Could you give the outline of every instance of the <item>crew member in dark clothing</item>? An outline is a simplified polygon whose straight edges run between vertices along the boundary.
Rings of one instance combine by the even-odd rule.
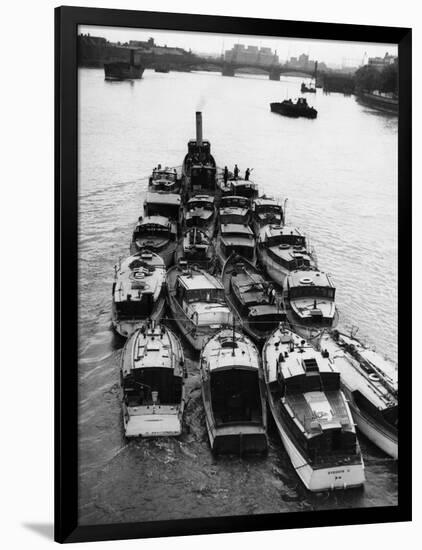
[[[235,165],[233,173],[234,171],[234,175],[235,179],[237,179],[239,174],[239,169],[236,163]]]
[[[250,174],[250,170],[248,167],[245,172],[245,178],[244,178],[247,182],[249,179]]]
[[[223,176],[225,185],[227,183],[229,174],[228,171],[227,165],[226,167],[225,165],[224,171],[224,175]]]

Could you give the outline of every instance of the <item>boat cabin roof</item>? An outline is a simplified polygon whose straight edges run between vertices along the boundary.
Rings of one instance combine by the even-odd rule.
[[[181,198],[180,195],[163,192],[162,193],[158,192],[154,192],[148,191],[146,195],[145,203],[160,204],[168,204],[174,206],[180,206],[181,202]]]
[[[303,286],[309,287],[310,286],[326,287],[335,288],[333,283],[327,273],[316,270],[295,270],[290,273],[287,280],[288,286],[289,288]]]
[[[269,238],[279,236],[291,235],[298,236],[304,236],[298,229],[292,226],[286,226],[276,225],[270,224],[272,225],[267,225],[262,228],[260,232],[261,239],[264,238]]]
[[[204,271],[190,271],[189,274],[183,274],[179,276],[179,281],[187,290],[210,289],[224,289],[224,288],[221,282],[208,273]]]
[[[221,233],[224,235],[229,235],[229,234],[241,236],[242,235],[252,235],[253,237],[253,232],[249,226],[248,225],[238,224],[221,224]]]
[[[231,185],[235,188],[239,186],[240,187],[256,188],[257,188],[257,184],[251,180],[246,180],[241,178],[237,178],[237,179],[230,180]]]
[[[271,198],[259,198],[254,200],[254,204],[259,207],[262,206],[277,206],[281,208],[281,205],[275,200]]]
[[[171,225],[169,219],[163,216],[145,216],[137,223],[137,227],[149,225],[156,225],[161,226],[167,228]]]
[[[258,371],[260,366],[260,357],[257,349],[250,339],[235,331],[235,338],[233,342],[233,329],[223,329],[207,342],[203,352],[203,356],[208,362],[208,368],[210,372],[222,371],[234,368],[246,368]]]
[[[187,201],[187,205],[192,204],[196,202],[213,203],[215,202],[215,197],[208,195],[195,195]]]
[[[220,203],[221,207],[233,206],[233,205],[237,206],[240,204],[245,207],[249,207],[250,201],[248,198],[240,195],[226,195],[221,198],[221,202]]]

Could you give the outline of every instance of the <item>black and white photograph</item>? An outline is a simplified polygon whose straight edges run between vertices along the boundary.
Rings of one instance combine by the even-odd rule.
[[[78,522],[87,525],[396,506],[398,501],[398,108],[398,48],[391,44],[80,25],[78,35]]]

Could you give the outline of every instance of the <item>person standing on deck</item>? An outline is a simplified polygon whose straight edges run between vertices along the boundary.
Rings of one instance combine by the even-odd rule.
[[[224,184],[227,184],[229,173],[228,175],[228,170],[227,166],[225,166],[224,171],[223,177],[224,181]]]
[[[239,169],[237,165],[238,164],[235,164],[234,169],[234,178],[237,179],[239,174]]]
[[[245,172],[245,181],[249,181],[250,171],[250,170],[248,167]]]

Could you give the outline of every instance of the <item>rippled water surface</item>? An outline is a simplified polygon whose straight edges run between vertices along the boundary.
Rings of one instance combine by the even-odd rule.
[[[262,76],[223,77],[212,73],[175,73],[163,74],[146,71],[141,82],[105,83],[102,70],[80,68],[79,177],[79,300],[79,414],[80,522],[103,523],[387,505],[397,504],[397,465],[361,436],[367,480],[364,488],[326,495],[310,495],[301,485],[274,430],[270,430],[270,450],[267,458],[213,458],[209,449],[202,406],[197,365],[192,354],[188,352],[188,398],[184,432],[181,438],[124,442],[119,400],[119,363],[123,341],[110,331],[112,270],[119,256],[128,256],[132,226],[141,212],[148,175],[156,164],[181,165],[188,141],[194,134],[194,111],[203,110],[204,136],[211,141],[213,153],[219,166],[239,164],[240,169],[253,168],[252,177],[264,192],[287,200],[287,221],[304,229],[317,251],[320,268],[332,273],[336,285],[341,327],[359,326],[359,337],[393,360],[397,359],[397,118],[358,105],[354,98],[338,94],[309,96],[309,102],[319,110],[317,120],[289,119],[269,112],[269,102],[298,96],[301,79],[287,78],[275,83]]]

